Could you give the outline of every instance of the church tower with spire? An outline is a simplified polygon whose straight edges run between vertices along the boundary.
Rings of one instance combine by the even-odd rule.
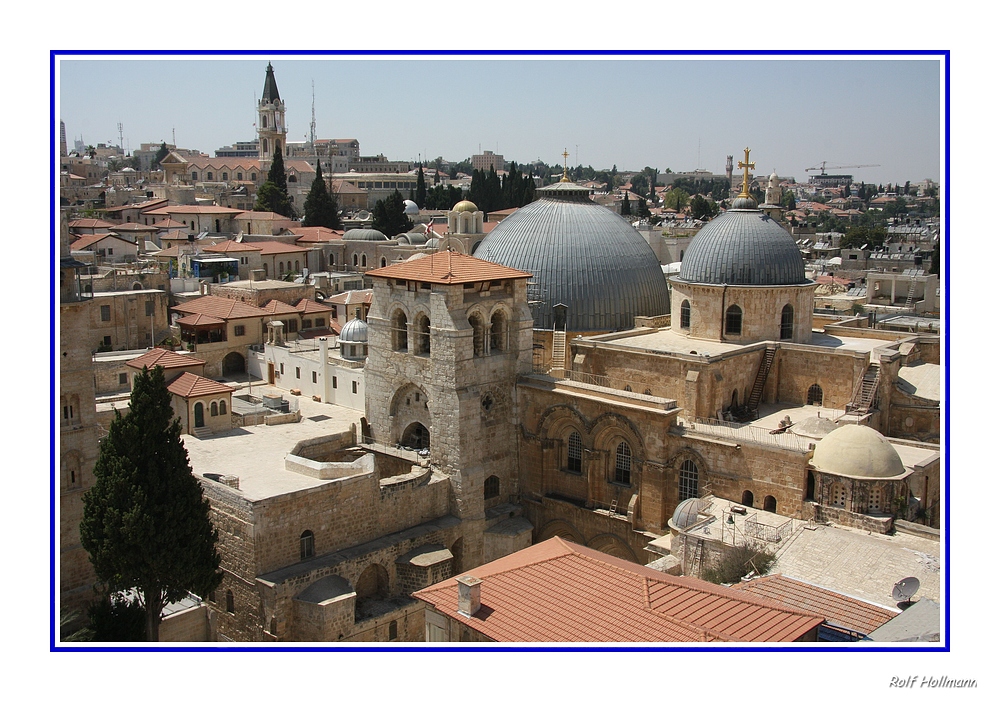
[[[263,93],[258,105],[258,123],[257,127],[260,165],[263,175],[269,171],[274,152],[280,152],[285,146],[286,141],[285,106],[279,95],[274,74],[273,68],[269,62],[267,67]]]

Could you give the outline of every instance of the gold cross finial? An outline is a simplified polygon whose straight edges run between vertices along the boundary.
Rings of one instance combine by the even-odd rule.
[[[749,169],[755,169],[755,162],[750,162],[749,157],[750,150],[747,146],[745,149],[745,155],[744,160],[738,163],[738,167],[744,169],[742,188],[740,195],[740,197],[749,197]]]
[[[570,182],[568,175],[568,151],[564,149],[563,155],[564,159],[564,173],[562,178],[560,182]]]

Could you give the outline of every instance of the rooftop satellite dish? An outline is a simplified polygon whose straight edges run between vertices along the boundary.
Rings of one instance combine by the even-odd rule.
[[[860,250],[862,250],[866,249],[867,245],[867,242],[860,247]]]
[[[237,243],[241,243],[243,240],[244,235],[242,231],[236,236],[235,241]]]
[[[891,595],[896,602],[909,602],[912,597],[920,587],[920,581],[915,577],[906,577],[894,585]]]

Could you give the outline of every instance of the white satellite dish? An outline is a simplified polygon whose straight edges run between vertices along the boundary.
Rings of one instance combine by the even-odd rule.
[[[906,577],[894,585],[891,595],[896,602],[909,602],[912,597],[920,587],[920,581],[915,577]]]

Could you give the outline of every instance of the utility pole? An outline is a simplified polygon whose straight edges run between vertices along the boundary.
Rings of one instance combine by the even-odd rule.
[[[315,83],[313,79],[312,84],[312,110],[310,126],[310,143],[311,145],[313,158],[315,159],[317,155],[316,144],[316,127],[315,104]]]

